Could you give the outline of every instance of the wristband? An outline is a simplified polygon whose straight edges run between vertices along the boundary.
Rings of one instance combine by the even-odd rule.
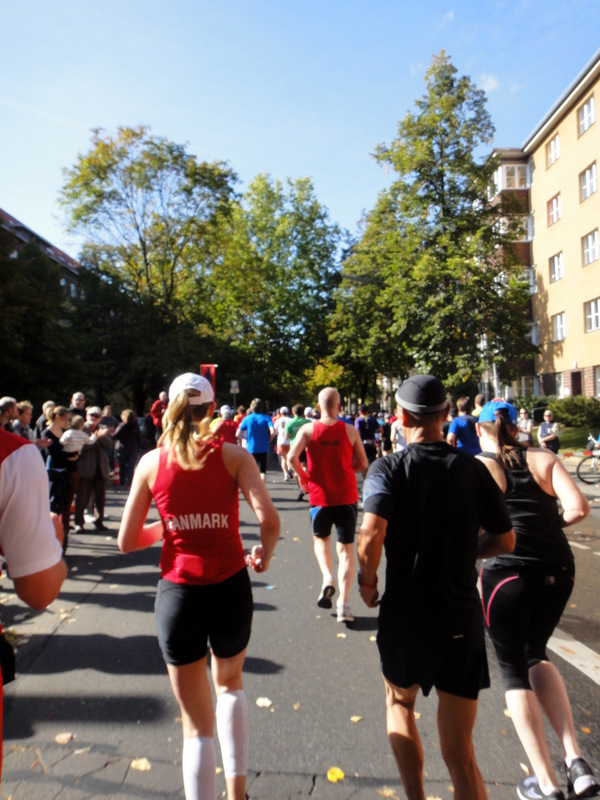
[[[371,590],[376,588],[378,580],[375,574],[375,579],[373,584],[366,584],[363,580],[362,571],[359,570],[358,575],[358,583],[359,587],[365,588]]]

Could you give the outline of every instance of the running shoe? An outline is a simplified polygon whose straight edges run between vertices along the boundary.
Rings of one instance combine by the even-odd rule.
[[[565,770],[567,778],[569,794],[579,798],[586,798],[598,795],[600,787],[593,774],[592,770],[584,759],[580,757],[575,759],[570,767],[565,766]]]
[[[332,603],[331,598],[335,592],[335,588],[332,584],[324,583],[322,587],[321,592],[317,601],[317,604],[319,607],[328,609],[332,608]]]
[[[344,623],[350,623],[354,622],[354,618],[351,612],[350,608],[348,604],[343,602],[337,602],[337,622]]]
[[[517,794],[520,800],[544,800],[544,798],[549,798],[552,800],[565,800],[565,796],[561,790],[557,789],[549,794],[544,794],[541,789],[536,775],[531,775],[521,780],[517,787]]]

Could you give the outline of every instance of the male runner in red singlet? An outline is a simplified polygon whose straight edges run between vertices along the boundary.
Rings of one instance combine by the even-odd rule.
[[[338,419],[341,406],[339,392],[328,386],[319,393],[318,400],[321,418],[301,427],[294,440],[287,460],[298,476],[301,489],[309,494],[311,524],[315,553],[324,580],[317,603],[320,608],[332,608],[331,598],[335,592],[332,571],[332,556],[330,544],[331,527],[335,525],[337,533],[338,577],[340,595],[337,604],[337,621],[346,623],[354,620],[348,604],[350,589],[354,574],[354,542],[358,497],[356,473],[367,469],[368,461],[358,431],[352,426]],[[302,465],[298,456],[307,449],[307,466]]]

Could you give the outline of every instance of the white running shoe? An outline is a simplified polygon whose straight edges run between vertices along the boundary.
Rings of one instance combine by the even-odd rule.
[[[349,606],[347,603],[339,602],[337,604],[337,622],[344,623],[350,623],[354,621],[354,616],[353,616]]]

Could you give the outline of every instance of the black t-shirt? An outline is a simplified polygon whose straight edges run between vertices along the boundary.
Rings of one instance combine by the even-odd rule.
[[[413,640],[463,635],[481,623],[481,610],[478,592],[476,567],[478,536],[481,527],[491,534],[504,534],[513,528],[502,493],[485,466],[471,456],[461,453],[443,442],[410,444],[405,451],[378,460],[370,468],[363,489],[364,511],[373,513],[389,521],[384,543],[387,562],[385,591],[381,603],[379,627],[396,636],[407,635]]]

